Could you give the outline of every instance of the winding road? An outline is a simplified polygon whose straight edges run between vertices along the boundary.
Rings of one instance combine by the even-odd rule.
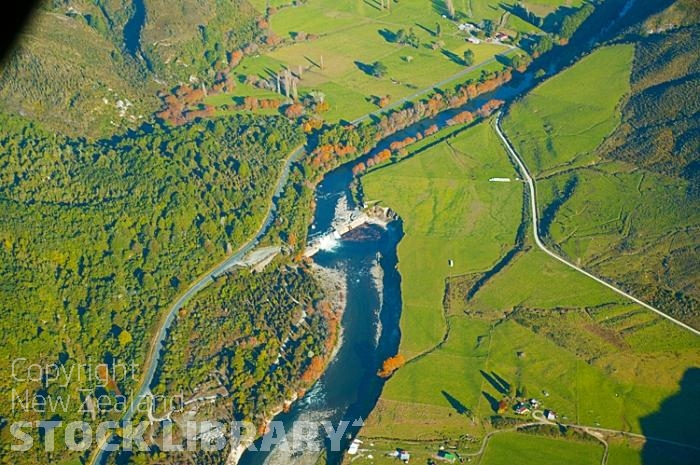
[[[300,145],[291,152],[285,160],[262,223],[260,227],[249,241],[243,244],[238,250],[216,265],[191,285],[171,306],[161,322],[144,364],[145,371],[142,377],[136,394],[132,399],[122,418],[122,422],[130,422],[140,403],[150,395],[150,386],[153,381],[159,362],[165,338],[178,312],[193,296],[212,283],[216,277],[239,263],[245,255],[252,251],[267,232],[275,217],[276,209],[276,204],[287,182],[292,164],[297,161],[304,152],[304,146]],[[91,465],[100,464],[105,452],[104,447],[112,437],[107,435],[97,446],[96,451],[88,462]]]
[[[536,199],[536,192],[535,183],[528,169],[507,138],[502,131],[501,124],[502,112],[499,112],[494,125],[496,131],[512,159],[517,163],[529,188],[532,217],[532,223],[535,242],[538,247],[547,254],[565,265],[605,286],[620,295],[640,305],[645,308],[654,312],[675,324],[699,336],[700,336],[700,331],[672,317],[652,306],[644,302],[598,277],[579,267],[547,248],[542,241],[538,227],[538,213]]]

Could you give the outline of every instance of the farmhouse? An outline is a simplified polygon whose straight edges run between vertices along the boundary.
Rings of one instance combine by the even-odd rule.
[[[362,443],[362,441],[356,438],[352,442],[349,447],[347,453],[350,455],[354,455],[358,453],[359,448]]]
[[[552,421],[556,420],[556,414],[554,411],[546,409],[545,411],[544,409],[544,417],[548,420]]]
[[[530,411],[530,405],[525,403],[520,403],[516,405],[514,409],[517,414],[522,415],[528,414]]]
[[[457,26],[460,31],[470,31],[468,32],[474,31],[479,29],[473,24],[466,22],[462,23]]]

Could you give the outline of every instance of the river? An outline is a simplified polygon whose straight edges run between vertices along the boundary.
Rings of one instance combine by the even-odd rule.
[[[385,228],[377,225],[366,225],[352,231],[339,240],[328,244],[314,256],[315,262],[321,266],[340,269],[347,276],[347,304],[342,320],[341,343],[336,355],[314,387],[287,413],[275,418],[282,421],[286,431],[290,431],[292,422],[298,420],[315,422],[330,421],[336,426],[340,420],[354,421],[359,418],[365,418],[373,408],[381,392],[383,381],[375,374],[383,359],[396,353],[400,337],[398,327],[401,306],[400,277],[396,269],[396,246],[402,235],[401,221],[394,221]],[[328,174],[319,185],[316,192],[317,205],[315,221],[310,230],[310,236],[317,236],[330,230],[338,203],[344,198],[350,208],[354,207],[349,188],[352,175],[350,167],[346,165]],[[260,452],[246,453],[239,463],[247,465],[259,464],[314,463],[318,453],[306,451],[284,451],[280,446],[270,454]],[[341,460],[341,454],[335,453],[328,457],[334,462]],[[351,427],[346,431],[352,434],[357,433],[358,427]]]
[[[146,9],[144,0],[132,0],[133,12],[131,16],[124,26],[123,35],[124,47],[127,52],[135,58],[143,58],[141,46],[141,33],[146,20]]]

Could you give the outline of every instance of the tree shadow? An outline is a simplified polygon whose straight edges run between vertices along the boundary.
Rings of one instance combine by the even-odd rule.
[[[432,30],[425,26],[419,23],[414,23],[417,27],[423,30],[432,36],[436,37],[437,36],[437,32],[436,30]]]
[[[361,61],[354,61],[354,63],[357,67],[360,70],[366,74],[370,76],[373,76],[373,69],[372,65],[360,62]]]
[[[393,32],[386,28],[381,28],[383,29],[378,30],[379,35],[385,40],[390,43],[394,43],[396,40],[396,33]]]
[[[444,0],[431,0],[432,6],[434,12],[441,16],[448,16],[449,14]]]
[[[455,63],[459,65],[464,65],[464,61],[463,58],[456,54],[448,50],[442,48],[441,52],[442,54]]]
[[[376,9],[380,11],[382,10],[381,6],[379,1],[375,0],[364,0],[364,3],[371,7]]]
[[[320,64],[319,64],[313,60],[309,57],[308,56],[304,56],[304,60],[305,58],[311,65],[316,67],[320,69],[321,68]]]
[[[497,62],[505,66],[512,66],[512,62],[513,60],[509,57],[505,55],[501,54],[496,54],[494,57]]]
[[[564,6],[560,6],[554,11],[553,11],[543,18],[543,22],[541,28],[543,31],[551,33],[557,33],[559,30],[564,17],[568,16],[572,14],[578,10],[578,8]]]
[[[507,395],[511,385],[502,378],[493,372],[490,374],[480,369],[481,374],[488,383],[498,392],[503,395]]]
[[[498,412],[499,401],[494,397],[488,393],[482,390],[482,394],[487,401],[488,401],[493,412]]]
[[[442,394],[454,409],[459,415],[470,415],[472,414],[471,410],[447,392],[442,389]]]
[[[537,27],[541,27],[544,19],[533,12],[528,10],[525,6],[519,3],[510,4],[502,2],[498,4],[502,9],[511,14],[523,20],[528,23],[533,25]]]
[[[639,420],[643,435],[648,438],[642,449],[642,465],[690,465],[700,463],[700,368],[694,368],[687,369],[680,383],[680,390],[674,395],[663,401],[658,411]],[[655,438],[688,445],[693,447],[684,447],[657,440]]]
[[[503,393],[506,394],[510,391],[511,384],[509,383],[503,378],[493,371],[491,371],[491,375],[500,383],[503,388]]]

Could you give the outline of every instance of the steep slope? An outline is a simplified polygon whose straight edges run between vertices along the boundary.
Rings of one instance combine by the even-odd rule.
[[[691,181],[689,193],[694,196],[700,195],[698,184],[700,180],[700,97],[697,90],[700,85],[700,25],[696,25],[667,33],[655,34],[639,42],[635,56],[633,73],[631,78],[632,94],[622,109],[622,123],[601,149],[601,153],[606,157],[625,161],[652,171],[676,177],[682,177]]]
[[[4,110],[38,120],[49,127],[76,135],[96,137],[115,131],[115,127],[136,127],[156,110],[158,103],[155,94],[160,89],[168,89],[193,77],[206,79],[228,65],[230,53],[256,40],[259,32],[256,17],[260,15],[244,0],[225,2],[210,0],[194,2],[167,2],[160,0],[69,0],[65,2],[51,2],[47,0],[38,9],[9,57],[0,70],[0,102]]]

